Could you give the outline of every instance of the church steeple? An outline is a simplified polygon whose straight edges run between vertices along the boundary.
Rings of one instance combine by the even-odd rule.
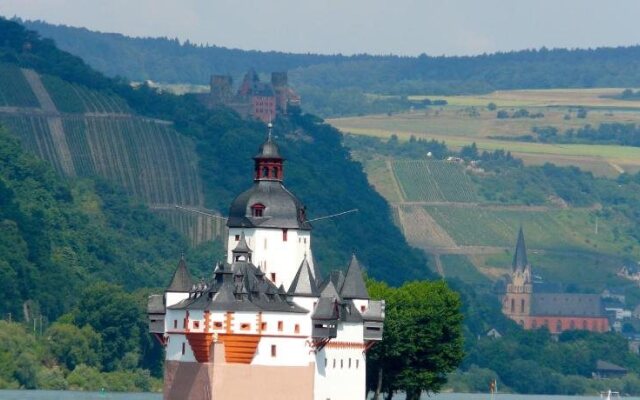
[[[525,240],[522,225],[519,230],[517,242],[514,256],[512,266],[514,272],[519,270],[523,271],[528,268],[529,265],[527,257]]]
[[[255,156],[253,158],[255,162],[255,168],[254,181],[283,181],[283,166],[284,158],[280,155],[278,147],[272,137],[272,132],[273,126],[270,122],[268,125],[268,135],[267,139],[260,147],[259,153]]]

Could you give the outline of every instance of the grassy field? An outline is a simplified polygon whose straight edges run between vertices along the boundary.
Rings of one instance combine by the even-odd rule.
[[[567,250],[571,249],[598,252],[603,251],[615,253],[622,250],[624,243],[614,235],[615,226],[610,226],[599,220],[598,235],[595,234],[595,215],[593,211],[584,209],[553,210],[543,211],[514,210],[472,207],[426,206],[427,213],[436,220],[439,225],[445,227],[449,235],[460,245],[481,246],[513,247],[519,226],[524,226],[528,247],[538,249]]]
[[[633,173],[640,170],[640,148],[604,145],[562,145],[518,142],[495,139],[501,136],[518,136],[530,134],[535,126],[554,126],[560,131],[579,128],[589,124],[594,126],[604,123],[640,123],[640,101],[626,101],[600,97],[620,93],[621,89],[577,89],[573,90],[529,90],[503,91],[481,96],[422,96],[432,98],[445,98],[450,105],[411,112],[389,115],[373,115],[326,120],[345,133],[387,138],[395,134],[402,140],[407,140],[412,136],[443,141],[454,150],[474,142],[483,150],[505,149],[520,157],[528,164],[541,164],[545,162],[552,162],[558,165],[574,165],[603,176],[616,176],[624,170]],[[514,118],[496,119],[497,110],[489,111],[485,106],[490,102],[496,103],[500,110],[505,110],[511,114],[517,109],[525,108],[531,113],[543,113],[543,118]],[[576,118],[578,106],[588,107],[587,118]]]
[[[594,88],[592,89],[552,89],[530,90],[515,90],[497,91],[484,95],[456,96],[441,96],[433,95],[409,96],[410,100],[419,101],[426,98],[446,100],[450,105],[482,107],[492,102],[499,107],[528,107],[579,106],[599,108],[640,108],[640,101],[629,101],[610,98],[621,93],[626,88]]]

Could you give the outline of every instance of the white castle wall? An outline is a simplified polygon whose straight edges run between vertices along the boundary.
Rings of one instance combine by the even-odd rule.
[[[282,229],[268,228],[253,228],[249,229],[235,228],[230,228],[227,246],[227,261],[232,262],[232,251],[238,244],[235,237],[240,235],[244,231],[247,243],[252,251],[252,263],[264,271],[269,280],[274,272],[276,277],[274,283],[278,286],[283,285],[287,291],[305,255],[313,270],[311,246],[311,236],[309,231],[288,229],[287,234],[287,241],[284,241]]]

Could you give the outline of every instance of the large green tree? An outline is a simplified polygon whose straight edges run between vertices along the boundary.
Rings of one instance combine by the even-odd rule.
[[[369,282],[369,290],[372,297],[386,300],[386,314],[383,341],[372,349],[369,357],[368,380],[368,388],[374,391],[376,400],[382,392],[389,398],[397,391],[405,391],[408,400],[418,400],[422,392],[438,392],[446,380],[446,375],[459,365],[464,355],[463,346],[461,303],[459,295],[448,287],[444,281],[432,282],[423,281],[408,283],[399,288],[392,288],[380,282]]]

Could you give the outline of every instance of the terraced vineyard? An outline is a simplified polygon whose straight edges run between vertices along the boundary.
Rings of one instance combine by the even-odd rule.
[[[62,176],[101,176],[111,181],[150,206],[157,213],[192,240],[193,244],[220,236],[224,229],[223,222],[204,216],[175,209],[175,204],[190,208],[202,208],[204,201],[194,145],[191,140],[175,131],[170,123],[143,118],[130,114],[130,110],[123,100],[115,96],[96,92],[54,77],[38,75],[34,72],[0,64],[0,105],[11,106],[0,110],[0,122],[16,135],[27,150],[50,162]]]
[[[615,227],[600,225],[597,236],[594,231],[595,216],[591,210],[580,209],[536,211],[522,210],[495,209],[480,207],[466,207],[426,206],[426,210],[437,222],[441,226],[446,227],[447,231],[459,245],[482,246],[491,246],[512,248],[520,225],[524,226],[526,230],[527,243],[531,248],[548,249],[574,249],[596,251],[620,251],[615,246],[614,231]]]
[[[436,160],[396,160],[392,164],[394,174],[402,192],[403,197],[408,201],[425,202],[473,202],[477,200],[475,187],[461,165],[451,162]]]
[[[38,107],[39,105],[38,101],[22,73],[21,69],[13,65],[11,65],[0,63],[0,106],[21,107]]]
[[[119,97],[96,92],[79,85],[68,83],[56,77],[43,75],[41,78],[44,85],[54,102],[56,107],[60,112],[69,113],[93,113],[116,114],[130,113],[131,111],[124,101]]]

